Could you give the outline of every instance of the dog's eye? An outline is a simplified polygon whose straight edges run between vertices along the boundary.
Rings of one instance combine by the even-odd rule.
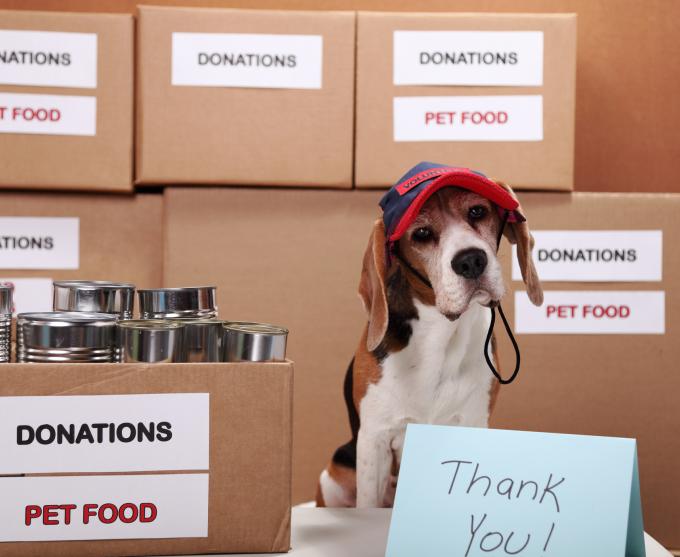
[[[412,235],[412,240],[419,242],[426,242],[433,238],[433,233],[431,229],[427,227],[420,227],[415,230]]]
[[[486,216],[487,212],[487,208],[481,205],[477,205],[470,208],[468,214],[469,218],[472,220],[478,220]]]

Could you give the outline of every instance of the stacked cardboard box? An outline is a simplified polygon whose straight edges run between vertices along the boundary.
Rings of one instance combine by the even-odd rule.
[[[576,53],[576,16],[572,14],[425,14],[360,12],[358,17],[357,52],[356,161],[355,179],[357,187],[389,186],[396,180],[395,172],[407,161],[427,160],[481,169],[520,188],[573,190],[574,120]]]
[[[15,300],[18,311],[50,311],[52,303],[52,280],[63,279],[109,280],[128,281],[140,287],[159,287],[162,281],[162,231],[159,225],[162,221],[162,196],[155,194],[141,194],[134,196],[79,194],[18,193],[0,192],[0,282],[12,282],[15,286]]]
[[[0,188],[45,189],[70,189],[94,191],[132,191],[132,181],[134,22],[130,15],[44,13],[20,11],[0,11],[0,46],[0,150],[2,157]]]

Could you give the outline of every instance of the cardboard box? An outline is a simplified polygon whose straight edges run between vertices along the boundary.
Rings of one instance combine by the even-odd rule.
[[[392,185],[400,176],[399,171],[405,160],[460,164],[502,178],[516,188],[567,190],[573,189],[576,44],[576,16],[572,14],[411,14],[359,12],[357,28],[357,85],[355,182],[358,187],[376,187]]]
[[[220,314],[225,319],[271,322],[289,327],[288,356],[296,362],[295,406],[293,459],[293,499],[295,503],[313,500],[319,475],[337,447],[349,440],[350,432],[342,391],[345,372],[358,344],[365,321],[365,315],[357,294],[363,254],[375,219],[378,214],[379,192],[353,192],[245,189],[196,189],[166,188],[164,279],[165,286],[203,282],[217,285]]]
[[[46,311],[52,308],[52,279],[70,279],[129,281],[140,287],[160,287],[162,279],[162,237],[163,199],[161,194],[112,195],[26,193],[0,192],[0,281],[10,280],[15,283],[15,303],[19,311]]]
[[[546,303],[538,312],[543,318],[528,319],[529,314],[523,306],[519,323],[512,292],[505,297],[503,305],[516,332],[522,355],[522,368],[514,384],[502,387],[491,423],[492,427],[637,438],[644,528],[666,547],[680,547],[680,514],[677,503],[680,498],[680,443],[677,395],[680,390],[678,328],[680,324],[680,293],[677,276],[680,271],[680,254],[674,245],[679,229],[680,199],[679,195],[593,194],[560,195],[525,193],[519,196],[533,230],[586,231],[587,239],[573,237],[573,232],[560,232],[557,238],[542,240],[538,232],[534,254],[541,249],[557,261],[539,263],[538,273],[542,274]],[[618,326],[619,334],[561,334],[556,330],[550,334],[521,334],[521,329],[568,329],[573,322],[582,330],[606,331]],[[592,310],[584,307],[584,299],[589,305],[628,306],[631,314],[610,312],[610,316],[592,317]],[[577,260],[559,263],[560,253],[574,247],[575,239],[585,251]],[[506,371],[511,363],[512,350],[497,328]],[[510,257],[505,248],[504,275],[513,290],[521,290],[521,282],[510,282]],[[556,299],[553,291],[567,291],[561,299],[561,313],[554,307],[550,318],[545,317]],[[592,261],[598,257],[609,258],[605,250],[618,250],[619,256],[612,263]],[[545,280],[550,277],[564,277],[567,272],[589,279]],[[603,236],[591,231],[617,231],[623,235],[617,239],[608,232]],[[659,229],[663,239],[648,236]],[[666,334],[651,332],[660,324]],[[595,292],[589,302],[583,291]],[[648,334],[635,334],[632,329],[646,330]],[[526,296],[522,293],[516,301],[523,304]],[[573,316],[568,305],[577,305]],[[588,318],[579,320],[585,311]]]
[[[0,150],[3,154],[0,188],[132,191],[133,91],[133,19],[131,15],[54,13],[46,12],[2,11],[0,17],[2,21],[0,59]]]
[[[24,477],[0,477],[4,493],[17,489],[17,494],[0,502],[4,518],[0,536],[3,540],[43,536],[46,541],[1,542],[0,553],[21,557],[166,555],[238,552],[287,552],[290,546],[290,513],[291,429],[293,363],[278,363],[206,364],[9,364],[3,365],[0,398],[5,424],[1,441],[6,447],[0,466],[42,472]],[[34,443],[17,448],[15,423],[35,410],[37,418],[29,422],[37,433],[40,423],[56,427],[70,417],[79,426],[97,418],[116,424],[114,443],[104,444]],[[102,507],[109,501],[122,510],[121,502],[153,504],[157,509],[155,519],[143,524],[104,523],[99,513],[89,516],[91,529],[83,526],[86,505],[82,501]],[[116,443],[129,434],[130,423],[119,429],[128,417],[132,425],[166,420],[166,431],[172,431],[176,448],[138,436],[133,443]],[[56,501],[60,504],[75,504],[69,525],[65,524],[64,510],[44,508],[43,504],[54,503],[50,496],[61,491],[65,481],[72,490]],[[165,393],[208,393],[169,397],[180,402],[179,406],[169,405]],[[49,541],[56,537],[91,537],[89,541]],[[130,395],[152,396],[126,398],[99,396],[94,400],[83,395]],[[24,525],[23,505],[30,506],[30,526]],[[107,499],[108,490],[122,479],[121,488]],[[162,451],[174,451],[178,460],[162,458]],[[196,447],[198,458],[176,446]],[[21,441],[28,441],[31,435],[21,431]],[[104,520],[113,516],[110,508],[104,511]],[[32,396],[19,402],[7,397]],[[111,448],[110,459],[98,458]],[[42,515],[53,522],[43,527]],[[130,458],[114,457],[122,451]],[[73,458],[73,451],[79,451],[80,460]],[[41,434],[44,441],[49,439],[49,432]],[[55,411],[68,405],[68,412]],[[128,520],[134,511],[125,510]],[[57,452],[61,458],[48,459]],[[74,470],[65,476],[60,472]]]
[[[138,33],[137,160],[136,181],[140,184],[249,184],[345,187],[351,187],[353,131],[355,14],[348,12],[303,12],[162,8],[142,6],[139,10]]]

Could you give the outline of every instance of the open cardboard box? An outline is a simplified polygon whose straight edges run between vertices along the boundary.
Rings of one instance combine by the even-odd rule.
[[[0,413],[3,417],[0,464],[1,470],[19,473],[12,459],[23,454],[23,469],[40,473],[0,477],[0,493],[15,489],[17,496],[0,498],[0,554],[25,557],[168,555],[216,553],[287,552],[290,541],[291,438],[293,363],[289,361],[273,363],[162,364],[3,364],[0,368]],[[172,442],[191,443],[202,436],[209,445],[209,465],[186,468],[193,455],[184,451],[177,452],[177,460],[162,459],[162,471],[141,458],[127,460],[113,457],[103,460],[90,456],[123,445],[88,444],[85,465],[69,457],[68,450],[79,451],[81,445],[53,443],[18,447],[17,419],[37,430],[39,424],[57,424],[79,413],[87,424],[87,395],[134,395],[169,393],[207,393],[209,406],[202,409],[209,418],[209,430],[180,428],[179,424],[191,422],[200,411],[195,407],[159,406],[123,398],[119,408],[102,402],[91,416],[115,423],[129,413],[131,420],[138,405],[150,420],[165,420],[176,425]],[[84,503],[72,510],[70,525],[65,525],[65,510],[44,508],[44,504],[69,504],[80,499],[103,507],[105,503],[155,504],[158,519],[142,525],[120,525],[120,521],[97,527],[97,517],[90,518],[90,529],[83,526]],[[60,491],[41,487],[66,480],[72,488],[65,496],[51,500],[49,494]],[[111,496],[104,482],[116,482],[123,468],[130,475]],[[50,413],[51,400],[68,396],[67,411]],[[201,476],[207,480],[208,490],[201,493],[185,488]],[[172,533],[186,532],[190,522],[204,535],[197,537],[173,537]],[[83,541],[6,541],[34,537],[52,540],[78,538]],[[26,527],[24,507],[30,504],[35,516]],[[5,397],[36,397],[11,406],[14,399]],[[149,491],[157,481],[166,487],[160,492]],[[28,458],[19,449],[33,450]],[[127,540],[125,526],[133,532]],[[141,491],[138,498],[130,486]],[[53,458],[57,450],[62,457]]]

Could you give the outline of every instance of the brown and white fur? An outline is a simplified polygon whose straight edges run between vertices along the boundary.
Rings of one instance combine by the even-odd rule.
[[[501,220],[495,207],[485,198],[461,188],[446,187],[440,190],[427,200],[420,213],[399,242],[398,248],[402,256],[433,284],[431,290],[396,258],[386,265],[385,232],[382,220],[376,221],[364,256],[359,293],[368,314],[368,322],[345,379],[345,395],[353,439],[338,449],[320,478],[316,505],[334,507],[379,507],[392,506],[407,423],[418,423],[486,427],[499,387],[484,359],[483,347],[490,320],[489,307],[498,303],[505,291],[496,245]],[[529,297],[537,305],[542,304],[542,291],[531,256],[533,241],[526,223],[507,223],[504,235],[518,247],[517,253]],[[487,262],[479,276],[468,279],[454,260],[462,253],[478,253],[481,249]],[[513,195],[510,187],[500,184]]]

